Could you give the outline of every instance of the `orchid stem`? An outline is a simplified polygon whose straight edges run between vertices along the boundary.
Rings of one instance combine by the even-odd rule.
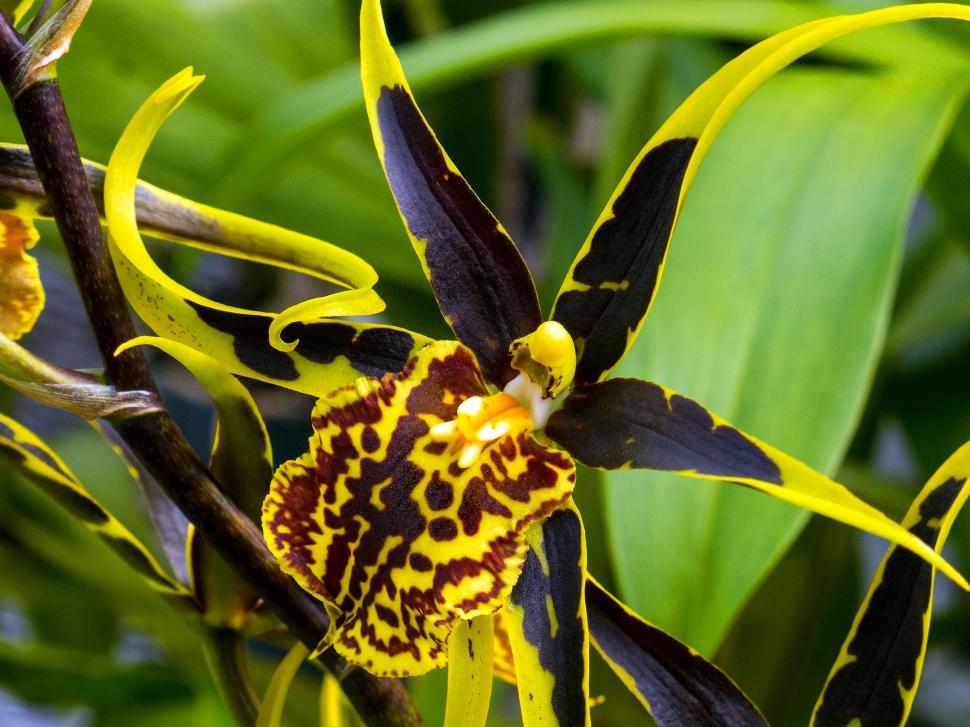
[[[98,214],[56,78],[18,88],[17,67],[25,43],[6,18],[0,14],[0,74],[32,156],[71,264],[105,367],[107,380],[121,391],[131,390],[157,392],[157,387],[143,352],[136,347],[115,358],[116,348],[137,334],[112,263]],[[282,572],[265,545],[259,528],[225,496],[166,409],[140,416],[109,421],[171,499],[245,581],[253,584],[285,625],[312,650],[330,626],[323,608]],[[348,664],[330,649],[319,658],[338,679],[352,704],[367,725],[418,726],[422,721],[401,682],[378,678]]]
[[[256,722],[258,711],[258,698],[253,690],[245,652],[245,639],[239,632],[232,629],[213,628],[206,630],[203,643],[207,664],[220,695],[238,727],[252,727]]]

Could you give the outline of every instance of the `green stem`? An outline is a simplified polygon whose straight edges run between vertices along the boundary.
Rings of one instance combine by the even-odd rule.
[[[203,646],[208,667],[223,700],[236,723],[240,727],[251,727],[255,724],[258,712],[258,698],[253,690],[245,652],[245,640],[236,630],[214,628],[205,630]]]

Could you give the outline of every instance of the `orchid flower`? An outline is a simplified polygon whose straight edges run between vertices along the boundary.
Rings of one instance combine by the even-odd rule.
[[[265,537],[284,569],[325,605],[333,622],[321,644],[378,675],[414,675],[446,664],[464,677],[455,680],[448,714],[471,725],[483,722],[489,690],[469,686],[483,681],[505,639],[488,649],[496,623],[508,636],[525,724],[588,723],[588,639],[650,709],[655,693],[644,655],[657,646],[628,636],[640,620],[607,594],[586,572],[584,527],[570,497],[576,484],[574,460],[597,469],[644,468],[740,484],[885,538],[944,571],[965,589],[967,584],[920,535],[903,528],[824,475],[727,422],[695,401],[648,380],[608,377],[638,335],[658,288],[671,235],[698,167],[717,134],[739,105],[773,74],[825,43],[866,28],[925,17],[970,18],[965,6],[938,4],[907,6],[816,21],[787,31],[754,46],[709,79],[668,119],[638,155],[612,195],[569,270],[547,321],[543,319],[532,277],[509,235],[458,172],[419,109],[385,31],[379,0],[364,0],[361,15],[362,82],[376,148],[404,224],[442,312],[459,342],[433,342],[420,349],[399,371],[361,379],[322,397],[314,410],[309,451],[278,469],[262,513]],[[759,720],[753,710],[742,723]]]
[[[940,468],[900,526],[813,469],[730,424],[701,405],[654,382],[608,377],[639,333],[659,286],[669,242],[693,178],[716,135],[740,104],[775,72],[830,40],[877,25],[924,17],[970,18],[967,7],[942,4],[900,7],[808,23],[760,43],[714,75],[673,114],[634,160],[576,257],[547,320],[543,318],[532,278],[512,240],[458,172],[420,112],[385,32],[379,0],[364,0],[361,17],[362,81],[375,143],[394,198],[438,303],[458,341],[437,341],[391,326],[331,320],[381,311],[374,270],[362,260],[327,243],[190,202],[137,181],[139,166],[161,124],[202,81],[188,69],[169,80],[137,112],[105,169],[88,163],[89,176],[103,179],[104,212],[117,271],[132,305],[161,338],[138,338],[119,348],[152,344],[176,358],[201,381],[215,401],[219,427],[209,467],[251,518],[261,517],[267,543],[282,566],[327,609],[332,624],[319,643],[374,674],[405,677],[449,665],[448,725],[485,723],[493,672],[517,684],[525,724],[589,724],[589,648],[592,644],[660,724],[764,725],[760,712],[717,667],[622,604],[587,572],[583,522],[575,503],[576,461],[601,469],[644,468],[740,484],[886,538],[892,544],[815,709],[814,724],[904,722],[919,678],[936,567],[966,588],[968,583],[941,557],[942,542],[968,492],[966,447]],[[258,598],[191,532],[189,582],[174,577],[90,495],[49,448],[15,421],[0,416],[0,452],[99,535],[167,599],[213,626],[246,630],[257,616]],[[151,260],[140,231],[212,251],[305,272],[345,289],[277,313],[239,309],[209,300],[173,281]],[[307,453],[275,471],[263,420],[236,373],[318,396]],[[33,240],[31,220],[44,214],[30,191],[15,184],[7,235],[19,265]],[[299,646],[285,661],[266,701],[277,722],[286,684],[307,653]],[[20,370],[38,371],[37,361],[19,362]],[[872,713],[870,695],[879,693],[879,713]],[[881,648],[887,634],[897,635],[889,650]]]

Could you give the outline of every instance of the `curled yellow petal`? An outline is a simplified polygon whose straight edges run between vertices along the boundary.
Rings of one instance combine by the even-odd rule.
[[[104,184],[105,218],[110,232],[111,252],[126,295],[139,315],[159,335],[178,341],[222,362],[230,371],[308,393],[319,395],[361,375],[400,370],[420,338],[398,328],[331,320],[335,316],[370,315],[383,309],[383,302],[372,289],[378,279],[374,269],[358,257],[326,242],[199,205],[138,182],[136,175],[153,139],[168,116],[178,108],[203,80],[188,68],[167,81],[138,110],[122,136],[109,162]],[[234,307],[205,298],[167,276],[152,259],[138,230],[139,214],[158,224],[185,228],[184,220],[171,218],[172,210],[194,222],[189,227],[203,230],[202,240],[181,240],[178,232],[161,225],[162,236],[209,251],[307,273],[346,290],[303,302],[277,314]],[[145,210],[145,194],[155,207]]]

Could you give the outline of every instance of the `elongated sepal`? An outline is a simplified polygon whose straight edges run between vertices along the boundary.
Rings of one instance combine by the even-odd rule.
[[[850,724],[897,726],[906,723],[916,693],[923,665],[931,620],[935,568],[897,546],[891,546],[883,558],[815,707],[811,723],[816,727],[839,727]],[[970,494],[970,446],[969,442],[951,456],[932,477],[915,500],[901,524],[937,552],[941,552],[954,520]]]
[[[480,200],[445,153],[414,100],[397,57],[387,38],[379,0],[364,0],[361,12],[361,71],[366,105],[377,150],[398,208],[442,312],[459,339],[474,351],[489,382],[501,386],[514,376],[509,366],[508,347],[513,341],[532,332],[542,321],[536,290],[527,266],[505,230]]]
[[[270,441],[261,415],[249,392],[219,362],[185,345],[162,338],[142,337],[128,342],[117,353],[138,345],[148,345],[160,349],[177,360],[202,384],[214,402],[217,416],[217,427],[209,464],[211,472],[222,489],[255,523],[259,522],[262,504],[274,471]],[[258,600],[255,590],[239,579],[235,572],[193,527],[189,533],[188,560],[193,591],[205,610],[206,617],[216,626],[239,627]]]
[[[640,331],[658,289],[670,241],[690,186],[714,139],[744,101],[774,75],[803,56],[832,41],[872,27],[923,18],[950,18],[970,20],[970,9],[964,5],[940,3],[892,7],[854,15],[838,16],[806,23],[764,40],[730,62],[699,87],[670,117],[642,149],[617,186],[574,261],[556,299],[552,317],[564,325],[574,338],[580,355],[576,375],[579,383],[602,380],[626,353]]]
[[[493,615],[487,614],[459,623],[450,636],[448,656],[448,687],[444,727],[484,727],[487,719],[492,689],[493,653]]]
[[[0,332],[15,341],[31,330],[44,307],[45,297],[36,259],[25,252],[35,245],[39,237],[35,227],[29,220],[11,212],[0,212]]]
[[[142,543],[92,496],[65,464],[47,445],[29,430],[7,416],[0,414],[0,456],[12,467],[40,488],[64,509],[98,537],[136,572],[149,587],[167,598],[180,608],[194,613],[196,606],[190,592],[170,576]]]
[[[379,311],[384,305],[372,288],[377,279],[375,271],[361,259],[328,243],[196,204],[137,182],[138,170],[151,142],[165,120],[202,81],[187,68],[156,91],[135,115],[118,144],[104,179],[105,215],[112,242],[111,251],[125,293],[140,316],[156,333],[188,345],[222,362],[233,372],[318,396],[359,376],[399,371],[418,344],[427,340],[399,328],[320,319],[320,315],[335,316],[364,315]],[[169,238],[207,250],[303,272],[349,289],[318,299],[307,301],[278,314],[243,309],[214,302],[181,285],[165,274],[150,257],[139,233],[139,203],[147,226]],[[88,164],[89,178],[97,182],[97,168]]]
[[[579,512],[571,502],[529,530],[530,549],[506,610],[523,722],[526,727],[541,725],[575,726],[590,724],[589,691],[589,644],[584,587],[586,576],[585,536]]]
[[[662,727],[677,727],[687,724],[703,727],[767,727],[767,723],[757,708],[728,676],[694,650],[634,613],[590,577],[586,586],[586,600],[590,634],[593,645],[635,696],[647,707],[656,723]]]
[[[743,432],[694,401],[652,382],[620,378],[577,387],[548,422],[545,433],[585,465],[601,469],[649,469],[673,472],[692,477],[723,480],[748,486],[777,498],[872,533],[908,549],[939,568],[966,590],[967,581],[925,542],[852,494],[849,490],[801,462]]]
[[[475,461],[464,461],[463,453],[432,435],[432,428],[455,420],[462,401],[488,393],[472,352],[455,342],[430,343],[410,360],[401,374],[390,374],[381,379],[362,379],[321,399],[315,407],[309,452],[278,469],[263,509],[264,537],[285,571],[325,604],[333,621],[325,644],[332,644],[343,657],[375,674],[387,676],[415,675],[446,664],[448,636],[460,621],[496,611],[506,600],[525,557],[527,528],[569,499],[575,482],[575,466],[565,454],[540,444],[525,431],[511,432],[481,445]]]

